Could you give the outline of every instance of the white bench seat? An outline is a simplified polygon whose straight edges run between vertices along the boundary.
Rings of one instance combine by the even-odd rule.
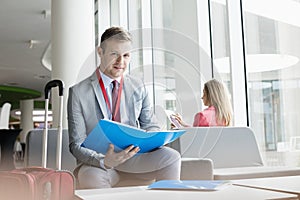
[[[260,178],[267,177],[300,175],[300,167],[271,167],[265,166],[260,153],[254,133],[249,127],[194,127],[190,128],[186,128],[187,132],[181,136],[177,145],[177,148],[180,152],[183,158],[211,159],[213,163],[213,169],[214,179],[221,180],[229,180],[251,178]]]

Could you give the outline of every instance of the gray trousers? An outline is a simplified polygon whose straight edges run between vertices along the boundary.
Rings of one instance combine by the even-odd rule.
[[[175,150],[168,147],[162,147],[152,152],[150,152],[136,155],[117,167],[113,169],[104,170],[104,169],[87,165],[83,165],[78,172],[78,177],[79,187],[83,189],[102,188],[108,188],[112,187],[122,180],[130,178],[130,179],[143,180],[147,181],[148,180],[180,180],[181,159],[180,154]]]

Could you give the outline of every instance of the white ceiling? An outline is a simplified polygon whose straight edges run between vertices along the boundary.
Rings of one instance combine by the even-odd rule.
[[[43,66],[41,60],[46,49],[50,42],[51,36],[51,16],[49,15],[45,17],[43,10],[49,12],[51,8],[51,0],[28,0],[24,1],[2,0],[0,2],[0,85],[8,85],[27,88],[37,90],[43,93],[43,89],[46,82],[50,80],[50,71]],[[35,44],[30,48],[29,40],[33,40]]]
[[[0,85],[8,85],[33,89],[42,92],[45,85],[50,79],[51,73],[42,63],[42,59],[51,39],[51,18],[50,14],[45,17],[43,11],[50,12],[51,6],[51,0],[23,0],[19,1],[9,0],[1,0],[0,3]],[[291,1],[285,1],[285,5],[289,2],[293,7],[297,7],[299,11],[299,3]],[[30,49],[29,41],[32,40],[36,42]],[[292,16],[294,20],[296,13],[294,12],[290,15],[283,15],[286,16]],[[248,9],[249,5],[247,4],[244,9]],[[290,20],[287,24],[292,24],[291,19]],[[277,11],[275,16],[280,16]],[[246,1],[249,3],[253,1]]]

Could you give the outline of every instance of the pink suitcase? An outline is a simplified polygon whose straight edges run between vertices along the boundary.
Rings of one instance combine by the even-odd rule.
[[[32,200],[68,200],[75,199],[74,190],[75,192],[75,179],[72,173],[61,169],[62,135],[62,116],[63,94],[63,82],[60,80],[52,80],[46,84],[45,89],[45,127],[43,137],[42,167],[31,167],[0,172],[0,199],[4,199],[11,200],[15,199]],[[57,169],[52,169],[46,168],[47,155],[48,121],[48,114],[49,96],[52,88],[59,86],[59,104],[60,110],[57,143],[56,166]]]
[[[66,171],[49,169],[40,167],[32,167],[26,168],[13,170],[9,172],[0,172],[0,199],[11,200],[17,199],[30,200],[69,200],[74,199],[74,180],[73,176],[70,172]]]

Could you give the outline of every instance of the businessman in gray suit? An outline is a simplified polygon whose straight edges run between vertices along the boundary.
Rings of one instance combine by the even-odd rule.
[[[92,75],[69,89],[68,106],[68,115],[69,145],[71,153],[76,157],[78,165],[74,171],[74,173],[78,180],[80,188],[108,188],[118,184],[119,181],[127,178],[139,180],[161,180],[166,179],[178,180],[180,177],[180,166],[181,168],[180,154],[176,151],[168,147],[162,147],[149,153],[138,154],[139,147],[130,146],[121,152],[114,152],[114,145],[110,145],[105,155],[83,147],[81,145],[87,136],[97,124],[100,119],[110,119],[146,130],[157,130],[160,128],[153,113],[149,97],[145,85],[141,80],[124,73],[130,61],[131,57],[132,40],[130,33],[119,27],[113,27],[106,30],[101,37],[101,43],[97,50],[101,60],[100,65]],[[113,87],[119,88],[115,94]],[[111,83],[116,79],[115,86]]]

